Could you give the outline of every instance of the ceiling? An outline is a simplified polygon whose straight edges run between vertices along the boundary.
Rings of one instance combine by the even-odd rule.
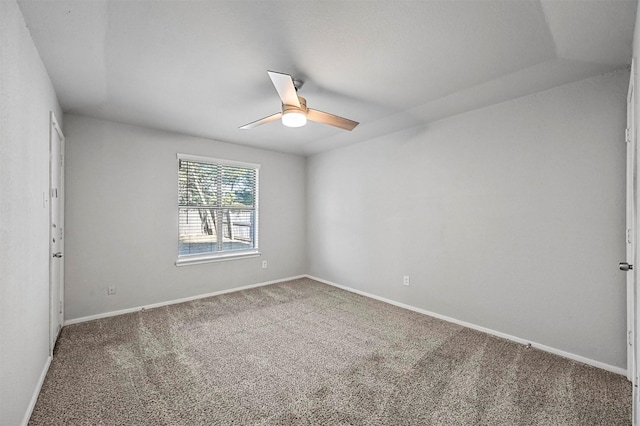
[[[637,0],[365,1],[211,1],[19,0],[19,5],[65,112],[295,154],[308,155],[363,141],[409,127],[424,125],[439,119],[628,66],[631,56]],[[250,130],[238,130],[241,125],[280,111],[280,102],[266,70],[285,72],[305,82],[299,93],[307,99],[308,106],[361,122],[352,132],[316,123],[292,130],[276,121]]]

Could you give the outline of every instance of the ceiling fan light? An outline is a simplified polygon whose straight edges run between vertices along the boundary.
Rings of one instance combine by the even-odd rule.
[[[305,125],[307,121],[307,117],[303,112],[299,111],[284,111],[282,117],[282,122],[284,126],[291,127],[301,127]]]

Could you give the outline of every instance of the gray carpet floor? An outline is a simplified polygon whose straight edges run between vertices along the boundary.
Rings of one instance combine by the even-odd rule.
[[[631,385],[624,377],[592,367],[306,279],[300,279],[239,292],[63,327],[54,357],[29,425],[570,425],[631,425]]]

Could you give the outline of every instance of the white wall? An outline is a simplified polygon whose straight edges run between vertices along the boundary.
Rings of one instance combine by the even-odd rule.
[[[625,275],[617,270],[617,263],[625,257],[625,101],[629,72],[618,71],[475,111],[352,146],[311,157],[308,161],[307,192],[309,273],[314,276],[378,296],[521,338],[622,369],[626,368],[625,335]],[[402,286],[402,275],[410,275],[411,286]]]
[[[62,124],[62,114],[48,76],[16,2],[2,0],[0,4],[0,118],[0,265],[0,425],[20,425],[28,413],[49,355],[49,308],[48,253],[49,209],[43,207],[43,193],[48,194],[49,178],[49,112],[53,110]]]
[[[306,273],[305,194],[305,174],[306,160],[302,157],[285,154],[72,115],[65,115],[66,169],[65,317],[69,320],[188,297],[300,275]],[[177,152],[260,164],[260,218],[259,241],[262,257],[196,265],[176,267],[177,249]],[[109,284],[117,285],[117,295],[107,296],[107,288]],[[261,269],[262,260],[268,260],[268,269]]]

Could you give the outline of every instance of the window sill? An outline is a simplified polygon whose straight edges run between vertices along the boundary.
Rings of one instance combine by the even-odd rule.
[[[248,251],[250,252],[230,253],[218,255],[201,255],[187,256],[181,257],[176,260],[175,265],[179,267],[197,264],[226,261],[231,260],[244,259],[248,258],[257,257],[262,254],[258,251]]]

